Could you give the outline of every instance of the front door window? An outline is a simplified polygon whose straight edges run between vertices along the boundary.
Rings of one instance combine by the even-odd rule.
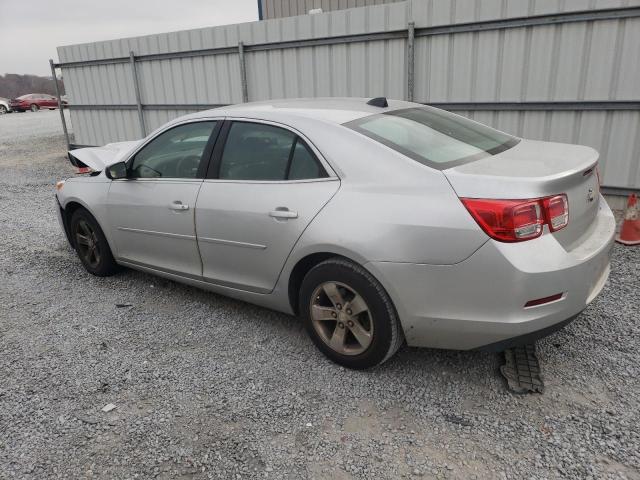
[[[129,166],[129,178],[197,178],[198,172],[207,143],[216,125],[215,121],[189,123],[177,126],[161,134],[146,145],[134,156]]]

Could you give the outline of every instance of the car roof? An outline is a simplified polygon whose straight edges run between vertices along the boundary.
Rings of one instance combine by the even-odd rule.
[[[378,107],[367,104],[370,98],[343,98],[329,97],[327,98],[306,98],[273,100],[232,105],[196,113],[188,116],[192,118],[204,118],[214,116],[226,116],[252,118],[279,121],[291,120],[302,117],[314,119],[326,122],[341,124],[368,116],[404,108],[410,108],[422,105],[409,102],[394,100],[388,100],[388,107]]]

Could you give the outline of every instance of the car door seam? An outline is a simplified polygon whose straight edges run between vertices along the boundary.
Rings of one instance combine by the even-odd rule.
[[[204,264],[202,256],[200,249],[197,226],[196,215],[196,211],[198,207],[198,201],[201,190],[204,183],[204,179],[202,179],[199,186],[194,205],[192,212],[192,218],[195,237],[196,247],[200,261],[200,272],[201,278],[204,278]]]
[[[341,188],[341,184],[342,182],[338,176],[337,178],[338,186],[335,191],[325,202],[318,210],[314,216],[309,220],[304,228],[292,246],[283,263],[277,277],[275,282],[269,293],[272,293],[275,289],[279,282],[285,267],[290,258],[292,253],[295,249],[300,240],[306,231],[320,213],[328,204],[335,196]]]

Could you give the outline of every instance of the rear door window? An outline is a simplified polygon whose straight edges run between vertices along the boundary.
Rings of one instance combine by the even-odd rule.
[[[290,180],[297,180],[319,178],[326,177],[326,173],[314,155],[306,144],[299,138],[298,138],[295,144],[290,162],[288,178]]]
[[[231,124],[221,158],[218,178],[232,180],[271,181],[294,180],[321,178],[326,177],[326,173],[306,144],[294,133],[286,129],[266,124],[236,121]]]

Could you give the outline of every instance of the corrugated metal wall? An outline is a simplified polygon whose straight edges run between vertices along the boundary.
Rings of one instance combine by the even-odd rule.
[[[640,188],[640,111],[635,107],[607,107],[608,103],[640,101],[640,17],[634,14],[621,18],[564,22],[529,26],[516,22],[508,27],[449,32],[445,26],[575,11],[638,7],[640,0],[416,0],[405,2],[308,15],[57,48],[66,86],[72,105],[71,114],[76,144],[98,144],[141,137],[129,52],[134,52],[147,132],[177,116],[215,104],[240,103],[243,99],[238,42],[244,42],[248,100],[314,96],[387,96],[391,98],[407,98],[407,24],[415,21],[414,68],[414,101],[439,104],[519,136],[591,145],[601,152],[604,185],[621,188]],[[251,46],[275,42],[366,34],[374,32],[391,32],[390,39],[340,39],[338,44],[305,46],[293,44],[251,50]],[[155,58],[148,55],[201,50],[218,49],[212,54],[197,52],[192,57]],[[113,63],[87,65],[70,63],[113,58]],[[595,107],[581,108],[591,102],[601,102]]]
[[[316,9],[320,8],[325,12],[344,9],[398,2],[404,0],[258,0],[260,11],[263,19],[267,19],[280,18],[307,14],[312,9]]]

